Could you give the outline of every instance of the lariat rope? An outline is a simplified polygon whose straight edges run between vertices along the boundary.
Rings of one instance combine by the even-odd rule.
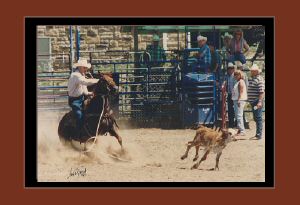
[[[89,140],[94,139],[93,143],[89,149],[87,150],[81,151],[84,153],[90,152],[93,148],[95,145],[97,140],[98,132],[100,125],[101,119],[103,115],[104,111],[104,106],[106,101],[105,100],[103,96],[102,95],[103,104],[102,111],[98,121],[96,132],[94,137],[89,138],[85,143],[86,146],[86,144]]]
[[[103,115],[104,111],[104,108],[106,101],[102,95],[103,103],[103,105],[101,114],[98,122],[96,131],[95,136],[96,137],[92,137],[88,139],[85,143],[85,148],[86,146],[86,144],[89,140],[94,139],[93,143],[89,149],[87,150],[81,151],[81,153],[86,153],[91,151],[95,145],[97,140],[99,127],[100,125],[101,119]],[[104,153],[107,154],[111,157],[120,161],[127,162],[132,162],[129,160],[121,159],[115,156],[110,154],[111,153]]]

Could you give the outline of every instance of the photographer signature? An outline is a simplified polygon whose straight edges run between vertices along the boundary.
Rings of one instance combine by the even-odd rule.
[[[88,169],[81,167],[83,168],[74,168],[76,169],[71,168],[69,174],[70,175],[66,178],[69,179],[70,177],[77,176],[82,176],[82,177],[86,176],[87,170]]]

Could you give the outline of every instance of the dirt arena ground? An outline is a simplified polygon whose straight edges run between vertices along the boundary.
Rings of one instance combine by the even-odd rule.
[[[117,141],[111,136],[103,136],[99,137],[99,143],[94,147],[93,152],[88,155],[84,155],[74,149],[63,146],[58,139],[57,130],[58,122],[64,113],[50,112],[44,112],[39,112],[38,119],[38,181],[42,182],[47,181],[54,181],[104,182],[176,182],[187,181],[196,182],[249,182],[265,181],[265,135],[262,140],[240,140],[229,144],[224,150],[220,160],[220,171],[208,171],[215,166],[215,154],[210,154],[205,162],[201,164],[198,170],[189,170],[193,163],[192,159],[195,153],[195,149],[191,149],[188,159],[180,160],[186,149],[185,144],[194,137],[195,131],[191,130],[133,129],[121,128],[120,133],[123,139],[125,151],[121,152]],[[255,126],[252,121],[250,125],[253,129],[247,131],[247,138],[254,136],[254,130]],[[117,159],[112,156],[120,156]],[[200,151],[201,158],[203,151]]]

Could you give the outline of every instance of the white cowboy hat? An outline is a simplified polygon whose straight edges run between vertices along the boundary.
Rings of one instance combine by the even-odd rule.
[[[260,74],[261,70],[258,66],[257,64],[253,64],[251,68],[250,67],[250,71],[256,71],[257,70]]]
[[[225,35],[221,37],[225,38],[233,38],[233,36],[227,32],[224,34]]]
[[[230,68],[231,67],[235,68],[235,65],[233,63],[229,62],[227,67]]]
[[[88,60],[84,59],[79,59],[77,63],[74,64],[74,67],[82,67],[91,68],[91,64],[86,61]]]
[[[200,35],[197,37],[197,41],[201,41],[202,40],[207,41],[207,37],[205,37]]]

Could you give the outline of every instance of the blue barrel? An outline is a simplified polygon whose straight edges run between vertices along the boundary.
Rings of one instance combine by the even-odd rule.
[[[190,126],[196,124],[214,124],[216,120],[216,87],[215,78],[214,74],[202,74],[191,72],[193,73],[188,73],[183,77],[182,82],[183,116],[183,122],[184,126]]]

